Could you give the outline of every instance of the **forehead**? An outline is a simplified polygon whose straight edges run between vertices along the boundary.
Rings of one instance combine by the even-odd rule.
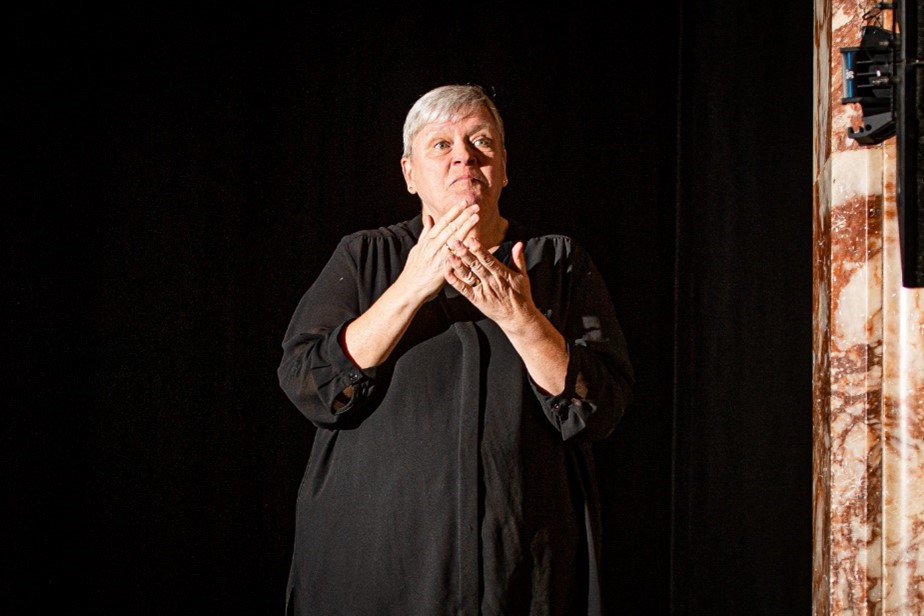
[[[480,106],[473,109],[466,110],[449,118],[435,119],[422,125],[416,136],[416,139],[431,137],[436,134],[460,131],[468,133],[474,131],[487,130],[496,131],[498,127],[490,111]]]

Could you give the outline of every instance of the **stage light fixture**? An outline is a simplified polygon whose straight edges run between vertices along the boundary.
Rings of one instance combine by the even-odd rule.
[[[901,255],[902,285],[909,288],[924,288],[924,77],[924,17],[920,0],[896,0],[892,2],[879,2],[863,16],[866,24],[860,29],[860,46],[841,48],[843,68],[843,104],[859,104],[862,109],[862,126],[847,128],[848,136],[862,146],[876,145],[896,135],[896,195]],[[895,11],[890,29],[883,28],[882,12]]]
[[[867,25],[862,28],[860,46],[841,48],[843,73],[844,95],[841,100],[842,104],[859,103],[863,112],[863,125],[858,128],[848,127],[848,136],[863,145],[879,144],[895,134],[895,121],[893,107],[893,96],[892,77],[894,73],[893,45],[894,37],[892,32],[878,26]]]

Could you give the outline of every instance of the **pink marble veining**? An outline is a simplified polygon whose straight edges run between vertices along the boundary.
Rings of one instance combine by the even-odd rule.
[[[924,290],[901,288],[895,189],[895,139],[875,146],[861,146],[848,137],[847,128],[861,124],[862,107],[841,104],[843,87],[840,48],[858,45],[865,14],[876,3],[839,0],[815,0],[815,96],[813,248],[813,392],[814,485],[813,500],[813,614],[924,614]]]
[[[830,154],[830,75],[830,0],[815,0],[814,21],[814,94],[813,179],[813,347],[813,566],[812,581],[814,614],[827,614],[830,610],[830,525],[830,453],[831,449],[829,416],[827,410],[830,404],[829,355],[827,328],[830,311],[829,293],[831,248],[829,239],[830,170],[827,164]]]
[[[883,374],[882,407],[883,457],[882,547],[883,561],[882,605],[884,614],[924,614],[924,289],[909,289],[901,287],[900,248],[895,178],[896,152],[894,140],[889,140],[883,152],[885,221],[883,231]]]

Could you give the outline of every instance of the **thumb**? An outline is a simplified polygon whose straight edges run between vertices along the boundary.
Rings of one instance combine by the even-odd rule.
[[[513,247],[511,254],[512,258],[512,262],[518,271],[520,273],[526,275],[527,271],[526,263],[524,253],[524,245],[522,241],[518,241]]]

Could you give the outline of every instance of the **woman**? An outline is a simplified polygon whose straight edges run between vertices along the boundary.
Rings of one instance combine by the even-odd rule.
[[[409,221],[344,237],[320,275],[300,301],[285,336],[278,380],[293,403],[318,428],[297,504],[295,547],[289,582],[288,609],[297,614],[499,614],[600,614],[599,582],[600,516],[590,444],[610,434],[629,400],[632,373],[623,338],[604,281],[585,251],[567,236],[537,234],[500,214],[499,199],[507,180],[503,122],[493,102],[478,86],[454,85],[432,89],[415,103],[405,120],[402,170],[409,191],[421,199],[421,214]]]

